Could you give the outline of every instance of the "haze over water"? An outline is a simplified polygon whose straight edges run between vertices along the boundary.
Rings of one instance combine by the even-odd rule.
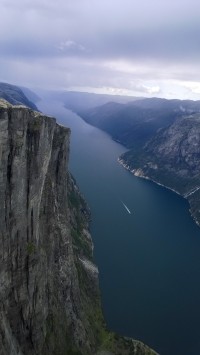
[[[61,124],[68,126],[72,129],[71,140],[70,169],[75,177],[91,209],[92,215],[92,221],[91,228],[94,245],[95,260],[99,268],[100,286],[104,313],[107,324],[110,329],[124,335],[139,339],[146,343],[163,355],[196,355],[200,353],[200,230],[190,216],[188,202],[174,193],[151,182],[133,176],[117,163],[117,159],[125,150],[122,146],[115,142],[106,134],[95,128],[88,125],[78,116],[63,108],[60,103],[43,101],[38,104],[40,110],[56,117]],[[127,206],[131,214],[125,209],[123,203]]]

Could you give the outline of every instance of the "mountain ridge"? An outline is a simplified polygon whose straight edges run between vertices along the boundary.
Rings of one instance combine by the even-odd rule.
[[[114,139],[130,149],[135,148],[142,148],[144,144],[156,134],[157,130],[168,126],[174,122],[176,118],[186,113],[199,112],[200,110],[200,101],[183,100],[172,100],[152,98],[153,99],[142,99],[129,102],[125,104],[117,103],[107,103],[103,105],[85,110],[76,110],[76,113],[82,117],[86,122],[99,128],[107,132]]]
[[[29,100],[22,90],[17,86],[11,84],[5,83],[0,83],[0,98],[4,99],[11,103],[13,105],[24,105],[34,110],[38,111],[37,106],[33,102]]]

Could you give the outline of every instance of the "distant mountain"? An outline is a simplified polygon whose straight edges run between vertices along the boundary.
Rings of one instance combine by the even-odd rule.
[[[24,105],[34,110],[38,110],[35,104],[27,98],[23,91],[18,87],[17,86],[5,83],[0,83],[0,98],[2,98],[14,105]]]
[[[146,177],[156,182],[164,185],[178,192],[189,200],[191,208],[191,213],[200,225],[200,208],[199,204],[200,196],[200,120],[200,113],[196,113],[197,114],[184,115],[176,119],[174,123],[167,128],[161,130],[139,151],[132,150],[122,155],[120,159],[124,166],[130,170],[135,176]]]
[[[102,105],[109,102],[126,103],[135,100],[142,99],[142,98],[126,96],[115,95],[99,94],[83,92],[67,91],[62,91],[48,90],[37,89],[36,92],[38,95],[46,99],[54,100],[62,102],[66,108],[75,112],[92,108]]]
[[[20,88],[28,99],[29,100],[33,103],[35,104],[41,100],[41,98],[34,92],[30,89],[25,87],[20,87]]]
[[[65,103],[65,107],[72,110],[76,112],[80,110],[83,110],[96,107],[102,105],[103,105],[109,102],[121,103],[125,103],[129,102],[133,100],[138,100],[138,97],[125,96],[117,95],[97,94],[84,92],[74,92],[71,91],[63,93],[63,100]]]
[[[183,112],[193,112],[197,110],[198,112],[200,109],[200,101],[187,100],[171,99],[171,100],[159,98],[146,98],[146,99],[134,101],[133,104],[138,107],[145,109],[160,109],[165,110],[163,109],[179,110]]]
[[[153,98],[151,99],[144,99],[138,100],[124,104],[122,104],[111,102],[104,105],[86,110],[75,110],[86,122],[103,130],[110,134],[114,140],[118,141],[129,148],[140,148],[160,129],[168,126],[173,123],[175,119],[185,113],[200,112],[200,101],[192,101],[170,100]]]

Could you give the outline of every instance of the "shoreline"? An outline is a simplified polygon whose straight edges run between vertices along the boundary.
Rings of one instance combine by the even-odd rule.
[[[118,158],[117,160],[119,163],[121,165],[132,174],[137,177],[138,177],[151,181],[156,184],[173,192],[177,194],[181,197],[185,199],[189,204],[189,206],[191,207],[190,203],[187,197],[189,196],[188,193],[184,195],[187,195],[185,196],[183,195],[174,189],[167,186],[152,179],[147,176],[144,175],[142,169],[133,169],[131,170],[129,166],[127,164],[126,165],[122,159]],[[189,212],[191,217],[197,225],[199,227],[200,227],[200,223],[192,213],[190,208],[189,209]]]

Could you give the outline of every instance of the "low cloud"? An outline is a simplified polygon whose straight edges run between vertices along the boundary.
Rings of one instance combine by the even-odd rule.
[[[143,87],[146,92],[147,93],[151,95],[154,95],[160,93],[160,87],[158,86],[153,86],[151,87],[143,85]]]
[[[81,44],[74,42],[76,41],[71,40],[67,39],[69,40],[63,41],[59,44],[57,48],[62,52],[70,52],[70,51],[74,52],[78,51],[79,52],[87,52],[86,48]]]

